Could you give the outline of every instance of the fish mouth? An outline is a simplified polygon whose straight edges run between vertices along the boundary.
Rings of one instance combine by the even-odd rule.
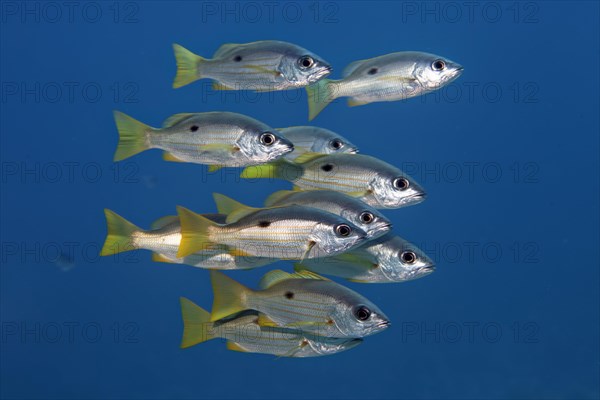
[[[419,273],[423,275],[425,274],[429,274],[434,272],[436,268],[435,265],[432,265],[428,266],[422,267],[419,269]]]
[[[384,320],[376,324],[376,328],[383,329],[388,328],[391,324],[392,323],[388,320]]]
[[[367,237],[371,239],[382,235],[387,232],[391,230],[392,226],[392,223],[388,222],[384,224],[382,224],[372,229],[367,232]]]
[[[402,205],[412,205],[417,204],[423,202],[426,198],[427,197],[425,193],[418,193],[413,195],[412,195],[403,199],[402,201]]]
[[[350,148],[347,152],[349,154],[355,154],[359,153],[359,152],[358,148],[354,147]]]

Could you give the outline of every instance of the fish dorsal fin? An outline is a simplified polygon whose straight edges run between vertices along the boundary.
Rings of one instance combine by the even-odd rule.
[[[230,51],[236,47],[240,46],[240,44],[234,43],[226,43],[222,45],[216,50],[216,51],[213,56],[213,58],[217,58],[221,56],[227,52]]]
[[[244,217],[258,210],[258,208],[247,206],[228,197],[224,195],[217,193],[213,193],[213,197],[216,204],[219,213],[227,215],[226,223],[231,223],[235,222]]]
[[[175,215],[169,215],[171,216],[166,216],[158,219],[151,224],[151,229],[156,230],[175,222],[179,222],[179,217]]]
[[[327,156],[327,154],[318,153],[314,152],[306,152],[297,157],[294,161],[294,163],[301,164],[303,164],[317,159],[323,157]]]
[[[366,59],[362,59],[364,60],[358,60],[353,62],[346,66],[342,72],[342,77],[347,77],[352,74],[355,70],[361,66],[362,66],[365,61],[369,61]]]
[[[280,270],[272,270],[263,276],[261,280],[259,285],[262,290],[267,289],[278,283],[291,279],[301,279],[324,280],[330,280],[315,273],[308,271],[304,270],[290,274],[290,273]]]
[[[275,192],[268,196],[264,203],[265,207],[271,207],[294,192],[295,191],[286,190],[283,190]]]
[[[167,118],[163,123],[162,127],[165,128],[171,127],[195,115],[194,113],[178,113]]]

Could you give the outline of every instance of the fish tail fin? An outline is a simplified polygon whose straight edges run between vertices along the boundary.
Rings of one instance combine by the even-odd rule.
[[[194,253],[214,246],[214,243],[211,242],[209,238],[209,231],[210,227],[219,225],[214,222],[179,205],[177,208],[181,226],[181,233],[182,237],[180,243],[177,254],[178,259]]]
[[[207,60],[206,59],[193,53],[182,46],[178,44],[173,44],[173,48],[177,65],[177,72],[173,84],[173,88],[178,88],[191,83],[201,78],[198,69],[199,65]]]
[[[306,87],[309,111],[309,121],[314,119],[330,102],[336,98],[335,94],[333,90],[332,80],[324,78],[314,84]]]
[[[106,239],[100,254],[102,257],[136,249],[132,242],[132,236],[134,232],[142,230],[141,229],[109,209],[104,210],[107,223],[107,229],[108,231]]]
[[[153,129],[151,127],[119,111],[114,110],[114,117],[119,135],[119,142],[114,157],[114,161],[119,161],[128,158],[145,150],[150,148],[147,138],[148,133]]]
[[[180,302],[183,322],[184,326],[181,344],[180,345],[181,348],[186,348],[206,341],[215,338],[214,334],[211,332],[213,325],[210,321],[210,313],[197,305],[190,300],[184,297],[180,297]]]
[[[258,179],[262,178],[271,179],[277,178],[291,181],[299,177],[302,173],[302,168],[297,163],[284,159],[279,159],[270,163],[251,166],[247,167],[241,172],[240,177],[247,179]]]
[[[211,269],[210,274],[214,295],[213,306],[211,314],[211,321],[215,321],[244,310],[246,309],[245,299],[251,291],[248,288],[224,274]]]

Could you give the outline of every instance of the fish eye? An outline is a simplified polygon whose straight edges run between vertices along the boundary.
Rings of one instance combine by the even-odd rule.
[[[342,237],[346,237],[350,235],[352,231],[352,228],[349,226],[345,224],[340,224],[335,227],[335,231],[337,235]]]
[[[362,223],[369,224],[374,221],[374,215],[371,213],[367,211],[366,211],[361,214],[360,214],[359,218]]]
[[[431,66],[433,70],[437,71],[441,71],[442,70],[446,67],[446,63],[442,60],[435,60],[432,64]]]
[[[408,189],[410,185],[409,181],[405,178],[402,177],[394,179],[393,184],[394,188],[402,191]]]
[[[304,56],[299,59],[299,65],[304,68],[309,68],[313,66],[314,64],[314,60],[312,57],[308,56]]]
[[[371,315],[371,311],[365,306],[360,306],[355,309],[354,314],[357,319],[361,321],[364,321],[368,319]]]
[[[405,263],[408,264],[412,264],[417,260],[417,256],[414,252],[410,251],[404,251],[399,254],[399,256],[400,260]]]
[[[276,140],[275,136],[271,133],[267,132],[268,133],[263,133],[260,137],[260,141],[263,145],[268,146],[270,146],[274,144]]]
[[[332,139],[329,143],[329,147],[334,150],[338,150],[342,148],[344,144],[343,143],[340,139]]]

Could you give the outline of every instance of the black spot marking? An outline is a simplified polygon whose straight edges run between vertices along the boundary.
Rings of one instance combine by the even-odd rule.
[[[326,323],[329,325],[333,325],[334,323],[333,319],[328,319]]]
[[[378,72],[378,68],[371,68],[368,72],[369,75],[373,75],[377,73]]]
[[[294,297],[294,293],[289,291],[284,294],[284,296],[288,299],[293,299]]]
[[[321,167],[321,168],[323,171],[328,172],[332,171],[334,167],[332,164],[326,164]]]
[[[258,224],[259,227],[265,228],[270,226],[271,224],[271,222],[269,221],[260,221]]]
[[[196,125],[194,125],[190,127],[190,130],[193,132],[195,132],[200,128]]]
[[[240,55],[236,55],[238,56],[235,56],[233,60],[236,62],[240,62],[242,61],[242,57]]]

